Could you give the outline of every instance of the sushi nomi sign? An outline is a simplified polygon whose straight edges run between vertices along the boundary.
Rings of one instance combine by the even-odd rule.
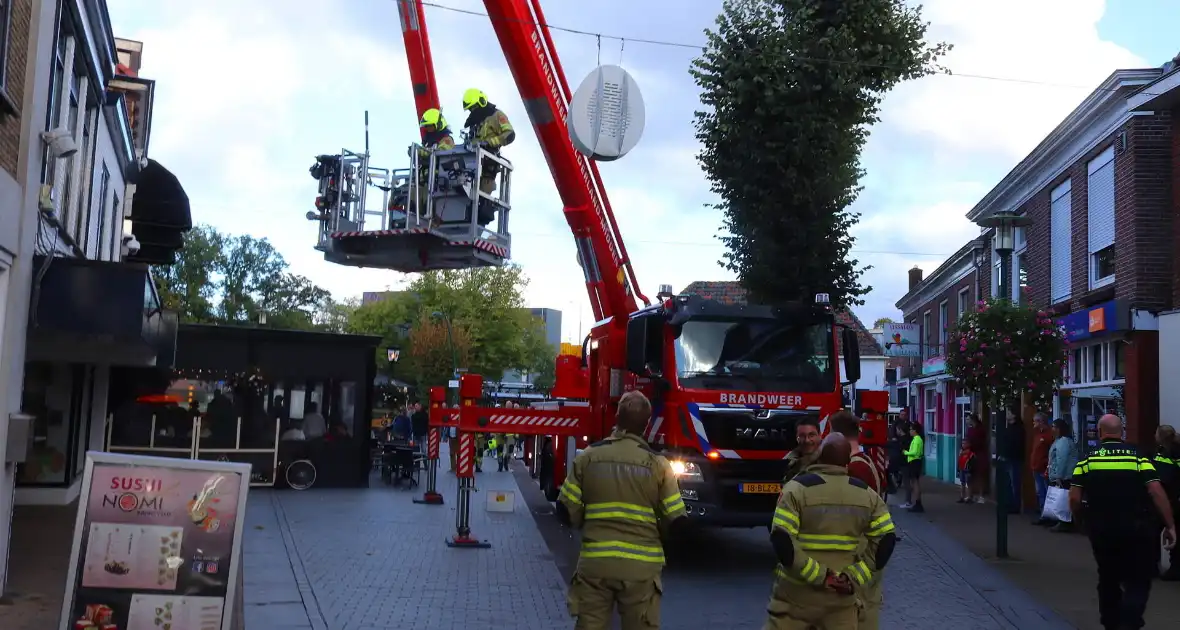
[[[235,607],[241,600],[241,550],[242,524],[251,472],[250,464],[92,452],[87,454],[59,629],[64,630],[123,630],[147,628],[230,630]]]

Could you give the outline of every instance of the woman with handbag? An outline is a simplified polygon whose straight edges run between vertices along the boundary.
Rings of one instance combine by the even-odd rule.
[[[1049,451],[1049,461],[1047,472],[1049,487],[1046,495],[1053,495],[1053,502],[1046,498],[1046,506],[1056,505],[1058,495],[1065,497],[1061,502],[1067,507],[1063,508],[1068,510],[1068,491],[1073,472],[1079,458],[1078,446],[1073,436],[1072,426],[1066,420],[1058,418],[1052,422],[1052,432],[1055,439]],[[1072,522],[1058,518],[1056,524],[1049,530],[1057,533],[1072,531],[1073,526]]]

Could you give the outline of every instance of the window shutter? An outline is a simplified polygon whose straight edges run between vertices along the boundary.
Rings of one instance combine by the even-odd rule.
[[[1089,254],[1093,254],[1114,244],[1115,238],[1114,154],[1112,146],[1088,164],[1088,234]]]
[[[1071,246],[1072,232],[1071,181],[1067,180],[1062,184],[1054,189],[1051,194],[1051,302],[1056,303],[1069,297],[1071,293],[1071,268],[1072,250]]]

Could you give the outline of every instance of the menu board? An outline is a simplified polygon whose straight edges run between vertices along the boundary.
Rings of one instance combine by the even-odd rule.
[[[60,630],[229,630],[234,599],[238,589],[242,523],[251,469],[249,464],[174,459],[88,452],[74,535],[70,568],[59,626]]]

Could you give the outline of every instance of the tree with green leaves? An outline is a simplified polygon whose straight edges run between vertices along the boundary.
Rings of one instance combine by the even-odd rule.
[[[265,312],[267,327],[305,330],[322,329],[323,312],[333,306],[330,293],[304,276],[290,272],[288,263],[266,238],[260,239],[247,235],[230,236],[208,226],[197,226],[185,236],[185,248],[179,251],[175,264],[156,266],[153,271],[166,308],[178,311],[183,322],[257,324]]]
[[[888,317],[880,317],[873,322],[873,328],[878,329],[883,328],[885,325],[895,323],[893,319]]]
[[[728,249],[720,265],[736,273],[755,301],[767,303],[809,298],[827,292],[836,308],[863,304],[862,297],[872,289],[860,283],[865,267],[849,255],[855,240],[849,233],[860,217],[849,208],[861,190],[859,157],[884,95],[898,83],[930,74],[950,46],[926,43],[920,8],[907,6],[903,0],[726,0],[701,56],[694,61],[691,72],[702,92],[703,109],[695,114],[696,135],[704,148],[697,157],[719,201],[727,235],[719,236]]]
[[[525,306],[523,293],[529,281],[517,265],[503,267],[421,273],[404,291],[391,293],[385,299],[361,306],[351,314],[347,328],[349,332],[382,336],[385,344],[402,347],[402,356],[416,356],[418,341],[414,337],[427,319],[450,320],[452,327],[470,340],[470,352],[459,366],[498,382],[507,370],[535,373],[543,372],[546,363],[554,363],[558,349],[545,344],[543,327]],[[430,381],[434,376],[417,372],[419,366],[413,361],[402,360],[392,367],[382,355],[378,362],[383,369],[395,371],[398,379],[417,384]]]
[[[211,323],[217,320],[216,300],[220,294],[216,276],[222,255],[224,235],[206,224],[195,227],[184,236],[184,248],[177,253],[177,260],[174,264],[154,266],[152,270],[164,307],[179,313],[182,322]]]

